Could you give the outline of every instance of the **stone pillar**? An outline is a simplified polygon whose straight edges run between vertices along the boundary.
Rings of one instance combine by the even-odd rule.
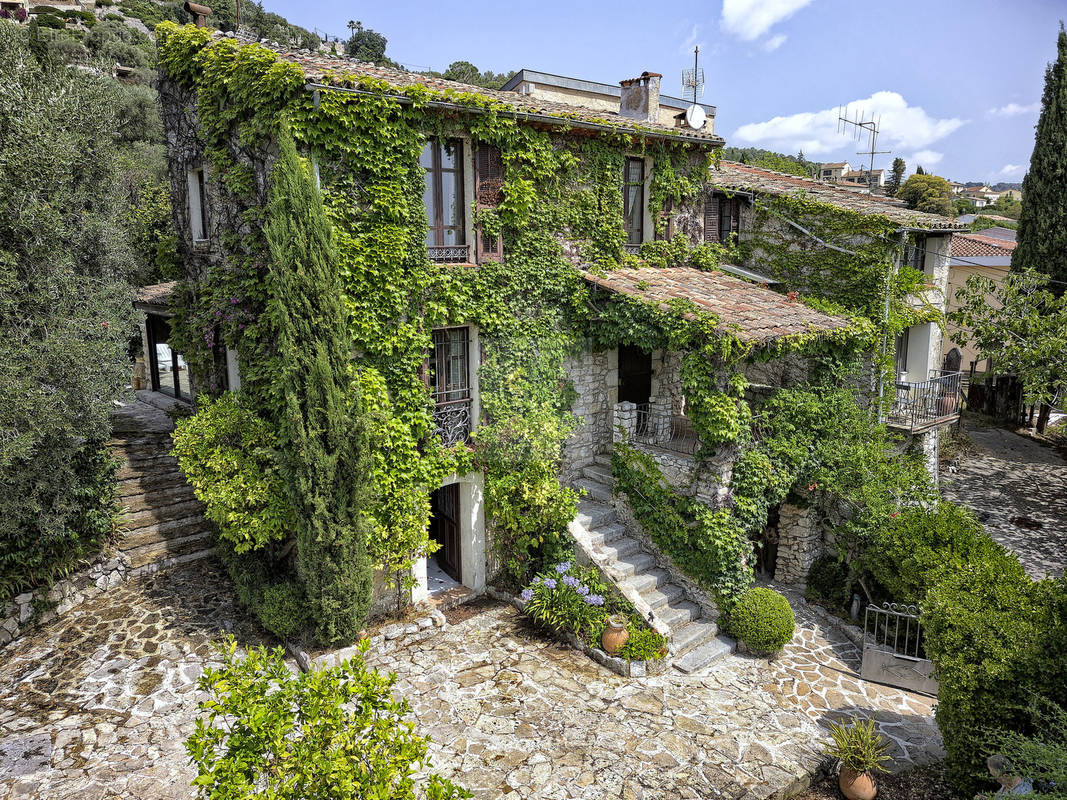
[[[664,444],[669,442],[671,433],[671,421],[672,405],[670,399],[659,397],[650,398],[648,425],[648,434],[652,444]]]
[[[613,442],[631,442],[636,434],[637,424],[637,412],[635,403],[626,401],[614,404]]]
[[[806,585],[806,578],[813,563],[823,552],[822,534],[817,515],[813,509],[784,504],[780,508],[778,531],[778,550],[774,580],[802,587]]]

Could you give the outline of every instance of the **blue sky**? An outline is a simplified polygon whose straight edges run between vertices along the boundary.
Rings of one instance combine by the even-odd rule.
[[[894,152],[876,158],[876,168],[902,155],[911,173],[917,164],[953,180],[1021,181],[1030,156],[1046,64],[1054,57],[1059,18],[1067,18],[1065,0],[732,0],[652,2],[497,2],[435,3],[400,0],[363,6],[328,0],[265,0],[264,6],[305,27],[347,36],[347,20],[355,18],[389,38],[388,55],[412,68],[444,69],[452,60],[469,60],[480,68],[504,71],[522,67],[613,83],[648,70],[663,73],[664,92],[679,95],[680,70],[692,64],[692,45],[700,43],[707,84],[703,101],[717,105],[716,131],[732,145],[760,147],[794,153],[801,147],[812,160],[865,162],[856,152],[866,146],[836,132],[837,106],[882,116],[880,147]]]

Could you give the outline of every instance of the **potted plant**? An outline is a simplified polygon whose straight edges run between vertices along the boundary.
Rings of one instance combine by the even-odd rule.
[[[826,751],[829,756],[840,760],[839,787],[848,800],[872,800],[878,792],[873,773],[877,771],[887,772],[883,764],[890,758],[886,753],[888,745],[877,731],[873,720],[858,720],[849,725],[830,723],[830,731],[833,743]]]

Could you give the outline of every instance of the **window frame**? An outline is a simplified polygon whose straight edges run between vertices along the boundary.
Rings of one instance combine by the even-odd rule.
[[[645,241],[645,197],[646,167],[644,158],[637,156],[626,156],[624,164],[622,180],[623,214],[623,228],[626,234],[625,245],[629,248],[636,248]],[[628,189],[635,186],[638,190],[637,200],[635,204],[638,211],[636,228],[631,227],[632,207],[628,213],[627,204],[629,197]],[[640,164],[640,181],[630,181],[630,166],[635,163]]]
[[[428,174],[433,198],[434,219],[427,219],[428,227],[427,248],[467,248],[465,196],[464,147],[462,138],[434,137],[426,140],[424,147],[430,146],[431,166],[427,167],[420,163],[424,172],[424,182]],[[443,184],[442,175],[447,172],[454,175],[458,213],[457,225],[444,225],[443,206]],[[454,167],[448,168],[442,166],[442,152],[446,143],[451,143],[454,148]],[[455,230],[457,234],[456,241],[451,243],[444,241],[447,230]]]

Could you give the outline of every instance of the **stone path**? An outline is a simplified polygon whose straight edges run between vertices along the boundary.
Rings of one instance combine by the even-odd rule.
[[[188,765],[183,741],[192,730],[198,696],[195,684],[205,664],[214,658],[210,643],[222,629],[232,630],[242,643],[267,643],[267,638],[236,604],[232,585],[212,559],[127,583],[93,599],[0,650],[0,797],[94,800],[101,798],[193,798],[189,783],[196,773]]]
[[[399,691],[410,700],[419,730],[436,739],[431,751],[436,769],[472,788],[478,798],[767,798],[785,789],[818,768],[828,720],[845,715],[871,716],[892,740],[898,767],[939,757],[941,750],[929,698],[858,681],[859,650],[835,630],[829,632],[799,597],[791,596],[798,609],[799,634],[775,663],[733,654],[697,674],[626,680],[529,628],[511,607],[502,603],[418,642],[416,637],[389,641],[369,658],[373,666],[396,671]],[[191,771],[182,745],[196,719],[196,679],[212,657],[210,642],[221,628],[232,630],[244,644],[266,640],[235,604],[230,583],[211,559],[129,582],[0,650],[0,798],[192,798]]]
[[[943,497],[971,508],[994,539],[1016,553],[1032,578],[1041,579],[1048,573],[1061,577],[1067,567],[1067,462],[1052,449],[1009,431],[1000,428],[974,427],[967,432],[979,452],[961,454],[955,474],[943,469],[941,476]]]

